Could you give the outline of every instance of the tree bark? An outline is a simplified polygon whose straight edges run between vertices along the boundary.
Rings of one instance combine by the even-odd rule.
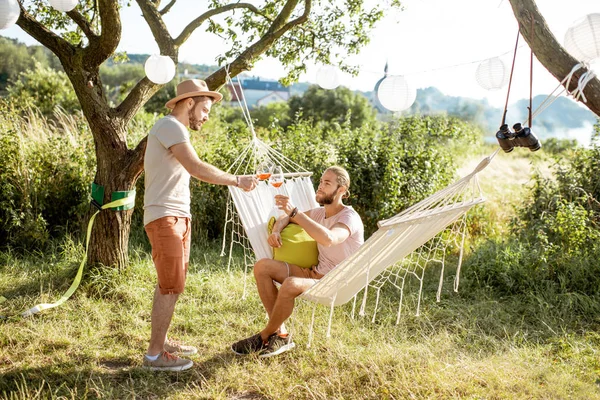
[[[560,82],[570,73],[573,67],[580,62],[569,54],[556,39],[549,29],[545,20],[539,11],[534,0],[509,0],[516,18],[519,24],[519,29],[523,38],[526,40],[539,62]],[[583,92],[587,100],[584,105],[598,116],[600,116],[600,80],[596,78],[588,83]],[[577,88],[578,79],[588,70],[583,68],[576,71],[568,89],[571,92]]]

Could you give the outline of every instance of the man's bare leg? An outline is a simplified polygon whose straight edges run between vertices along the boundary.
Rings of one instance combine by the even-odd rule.
[[[314,285],[315,281],[314,279],[301,278],[297,277],[290,277],[285,280],[280,289],[271,312],[268,324],[260,333],[264,342],[269,338],[269,336],[276,332],[291,315],[292,314],[296,298]]]
[[[161,294],[157,284],[155,290],[152,310],[151,323],[151,335],[150,342],[147,354],[153,356],[162,352],[163,350],[167,335],[168,328],[169,328],[179,294]]]
[[[283,262],[270,259],[260,259],[255,265],[253,270],[257,285],[258,292],[262,302],[268,314],[270,315],[278,295],[278,291],[273,281],[275,281],[282,284],[288,276],[288,269]]]

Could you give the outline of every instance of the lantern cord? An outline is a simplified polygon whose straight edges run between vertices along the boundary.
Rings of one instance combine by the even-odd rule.
[[[519,30],[518,32],[515,47],[514,52],[510,75],[506,101],[503,114],[501,125],[505,124],[508,105],[513,75],[515,64],[518,47],[519,35]]]
[[[530,57],[530,94],[528,112],[529,110],[528,125],[531,129],[533,117],[532,113],[533,81],[533,51],[531,48]],[[535,17],[531,16],[531,32],[530,43],[533,43],[534,37],[534,33],[535,23],[534,18]]]

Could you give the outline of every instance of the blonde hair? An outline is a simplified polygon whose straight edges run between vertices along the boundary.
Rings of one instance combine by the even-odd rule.
[[[340,186],[346,187],[346,192],[342,198],[348,198],[350,194],[349,190],[350,184],[350,178],[347,170],[342,167],[338,166],[331,166],[324,171],[327,172],[329,171],[335,174],[337,178],[336,179],[336,183]]]

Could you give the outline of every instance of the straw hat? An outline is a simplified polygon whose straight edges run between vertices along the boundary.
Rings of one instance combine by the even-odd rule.
[[[176,90],[177,96],[166,103],[165,106],[170,109],[174,108],[177,102],[190,97],[203,96],[211,97],[214,103],[219,102],[223,96],[219,93],[214,91],[210,91],[205,81],[197,79],[191,79],[183,81],[177,85],[177,89]]]

